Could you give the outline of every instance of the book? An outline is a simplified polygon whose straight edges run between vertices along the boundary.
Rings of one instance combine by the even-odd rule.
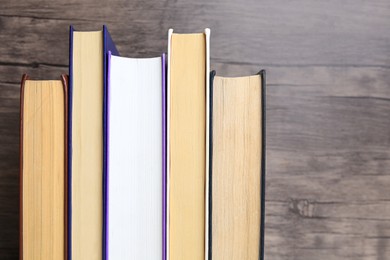
[[[217,76],[212,71],[211,78],[210,146],[209,197],[210,214],[209,231],[209,259],[263,259],[264,249],[264,207],[265,185],[265,71],[261,71],[258,75],[243,77],[230,78]]]
[[[114,54],[119,54],[106,27],[99,31],[76,31],[70,26],[70,63],[69,70],[70,78],[69,101],[69,181],[69,195],[68,199],[69,205],[69,239],[68,243],[69,259],[102,259],[105,255],[105,221],[103,214],[106,203],[104,192],[106,164],[105,158],[106,128],[106,105],[107,95],[106,91],[107,61],[107,54],[109,50]]]
[[[204,33],[182,34],[174,33],[171,28],[168,33],[168,59],[167,82],[167,210],[167,259],[173,260],[180,259],[205,259],[207,239],[205,222],[207,224],[207,196],[206,192],[208,171],[208,117],[209,87],[209,47],[210,29],[205,29]]]
[[[108,101],[107,184],[107,251],[107,259],[163,259],[165,248],[165,158],[165,55],[152,58],[128,58],[108,54]]]
[[[66,162],[67,154],[66,138],[67,134],[67,99],[68,79],[67,75],[62,75],[60,80],[31,80],[26,74],[22,77],[20,97],[20,259],[66,259],[67,209],[66,205],[67,183],[67,166]]]

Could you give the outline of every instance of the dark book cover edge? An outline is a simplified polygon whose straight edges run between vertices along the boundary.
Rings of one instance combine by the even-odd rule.
[[[102,237],[102,256],[103,260],[108,258],[107,246],[108,240],[107,219],[108,215],[107,209],[108,197],[108,187],[107,183],[108,179],[107,173],[108,161],[107,163],[108,157],[108,133],[107,135],[108,127],[108,92],[109,84],[108,80],[109,66],[109,56],[114,55],[120,55],[114,43],[108,30],[106,25],[103,25],[103,90],[103,142],[103,174],[102,179],[103,187],[103,214]]]

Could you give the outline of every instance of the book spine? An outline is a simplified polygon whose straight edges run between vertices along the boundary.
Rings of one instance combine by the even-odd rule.
[[[110,99],[110,82],[111,60],[111,51],[108,52],[107,61],[107,98],[106,102],[107,106],[107,115],[106,121],[107,119],[106,132],[107,139],[106,142],[106,163],[107,161],[105,176],[105,180],[103,184],[105,188],[104,191],[105,194],[104,199],[105,197],[104,205],[105,205],[103,218],[104,222],[103,224],[105,228],[104,229],[103,237],[104,241],[103,248],[103,257],[104,259],[108,259],[109,231],[109,217],[108,210],[109,206],[108,202],[109,190],[108,191],[109,183],[109,175],[108,171],[109,161],[109,154],[110,150],[108,145],[109,141],[109,139],[110,125],[108,124],[110,117],[109,119]]]
[[[166,127],[166,117],[167,113],[166,108],[166,59],[165,52],[162,56],[162,193],[163,191],[162,198],[162,204],[163,208],[162,213],[162,260],[166,260],[166,231],[167,229],[166,224],[167,220],[166,215],[167,217],[167,193],[166,195],[167,189],[166,179],[167,177],[167,173],[166,169],[167,165],[167,154],[166,145],[167,141],[166,136],[167,136]]]
[[[261,77],[261,144],[262,142],[261,150],[261,191],[261,215],[260,232],[259,259],[264,260],[264,232],[265,226],[264,228],[265,222],[265,188],[266,158],[266,71],[262,70],[258,73]]]
[[[107,207],[108,197],[107,199],[108,193],[108,184],[107,186],[108,176],[107,170],[108,168],[108,144],[107,140],[108,136],[108,128],[107,124],[108,120],[108,86],[109,82],[108,77],[108,62],[110,53],[106,53],[107,51],[107,32],[107,27],[103,26],[103,86],[103,173],[102,177],[103,193],[102,191],[103,197],[102,199],[103,203],[103,214],[102,237],[102,258],[103,260],[107,259],[107,252],[108,248],[107,233],[108,235],[107,226],[108,221],[107,218],[107,213],[108,205]]]
[[[23,260],[23,121],[24,101],[24,97],[25,81],[29,79],[28,75],[27,74],[23,74],[21,82],[20,95],[20,145],[19,149],[20,153],[20,170],[19,175],[20,193],[19,197],[20,197],[19,205],[20,211],[19,228],[20,226],[19,239],[19,260]]]
[[[68,165],[68,197],[67,201],[68,205],[68,229],[67,236],[68,234],[67,248],[68,260],[72,260],[72,104],[73,98],[72,100],[73,94],[73,34],[74,30],[73,26],[70,26],[69,41],[69,76],[68,99],[68,132],[67,130],[68,136],[67,135],[68,141],[67,147],[68,155],[67,161]]]
[[[209,126],[210,131],[209,136],[209,174],[208,179],[209,183],[208,190],[209,197],[208,198],[208,211],[209,215],[208,222],[208,244],[206,245],[208,249],[208,254],[207,256],[209,260],[213,259],[212,258],[212,166],[213,144],[213,83],[216,72],[215,70],[214,70],[210,72],[210,101],[209,105],[210,109]]]
[[[169,29],[168,32],[168,49],[167,56],[168,54],[167,61],[167,116],[167,137],[166,141],[167,145],[167,154],[166,158],[168,162],[170,161],[170,142],[169,138],[170,128],[170,73],[171,47],[171,43],[173,31],[173,29]],[[170,197],[170,173],[169,164],[170,163],[167,163],[166,172],[166,186],[167,188],[166,193],[167,195],[166,202],[167,200],[166,211],[166,259],[168,260],[170,259],[169,255],[170,237],[169,230],[170,220],[169,222],[170,216],[170,207],[169,203]]]
[[[68,146],[67,148],[68,142],[68,96],[69,80],[69,76],[64,74],[62,75],[61,76],[61,80],[63,85],[64,95],[64,111],[65,115],[64,116],[65,120],[64,127],[65,125],[64,134],[65,138],[64,139],[64,171],[65,175],[64,184],[64,189],[65,193],[64,196],[65,199],[64,204],[64,235],[65,235],[64,240],[64,259],[68,259],[68,249],[67,251],[68,245],[68,201],[68,160],[67,162],[68,156]]]
[[[210,88],[209,90],[210,84],[210,33],[211,33],[209,28],[205,28],[206,50],[206,158],[205,179],[206,177],[205,185],[206,183],[205,192],[206,190],[205,199],[205,255],[205,259],[207,260],[209,255],[208,250],[208,244],[209,234],[208,236],[209,228],[208,224],[209,222],[209,195],[208,191],[209,183],[209,151],[210,141],[209,143],[210,127],[209,123],[210,115]]]
[[[111,55],[120,55],[108,31],[107,27],[103,24],[103,181],[102,179],[103,187],[103,213],[102,242],[102,256],[103,260],[108,259],[108,225],[107,227],[108,219],[108,204],[107,206],[108,200],[108,162],[108,133],[109,129],[108,122],[108,106],[109,100],[108,96],[109,88],[109,64]]]

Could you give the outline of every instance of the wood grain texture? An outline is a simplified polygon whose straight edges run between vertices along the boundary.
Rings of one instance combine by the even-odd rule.
[[[211,67],[222,76],[254,75],[261,67],[267,70],[267,166],[265,241],[265,259],[386,259],[390,253],[390,36],[390,2],[386,0],[365,1],[361,0],[323,1],[295,0],[195,1],[112,1],[108,2],[82,1],[22,1],[0,0],[0,145],[0,231],[0,259],[17,259],[18,247],[19,91],[19,84],[22,73],[27,72],[35,79],[55,79],[60,73],[67,72],[68,60],[68,27],[71,23],[79,29],[98,29],[103,23],[107,24],[121,54],[135,57],[156,56],[167,49],[167,29],[172,26],[176,32],[198,32],[206,27],[211,28]]]

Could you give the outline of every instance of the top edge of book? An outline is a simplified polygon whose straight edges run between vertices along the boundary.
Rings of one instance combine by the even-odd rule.
[[[182,33],[177,33],[173,31],[175,30],[171,28],[168,30],[168,34],[183,35],[199,35],[204,34],[208,35],[210,34],[210,30],[209,28],[205,28],[203,32],[198,32]]]
[[[94,33],[103,32],[104,30],[108,30],[108,29],[106,25],[102,25],[100,28],[101,29],[93,30],[80,30],[76,29],[73,25],[70,25],[70,28],[73,33]]]
[[[239,76],[217,76],[216,74],[215,78],[226,79],[236,80],[248,78],[254,78],[261,77],[261,75],[259,74],[253,74],[255,75]]]
[[[111,56],[112,58],[123,59],[134,61],[144,61],[161,60],[163,54],[159,55],[161,56],[149,57],[142,57],[138,58],[132,57],[122,57],[124,56],[115,55],[111,54]]]
[[[24,81],[28,82],[26,81],[39,82],[61,82],[61,80],[59,79],[42,79],[44,80],[36,79],[27,79]]]
[[[102,30],[98,30],[94,31],[73,31],[74,34],[88,34],[97,33],[101,33],[104,31]]]

